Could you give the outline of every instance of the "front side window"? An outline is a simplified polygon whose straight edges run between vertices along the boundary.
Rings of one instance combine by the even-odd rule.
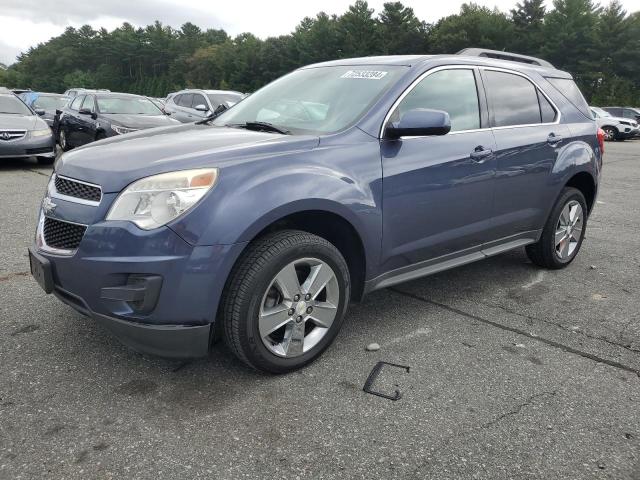
[[[297,70],[275,81],[254,93],[215,119],[213,124],[217,126],[239,126],[254,122],[264,122],[272,124],[293,134],[326,134],[338,132],[356,123],[403,73],[407,72],[407,67],[386,65],[344,65],[338,66],[314,67]]]
[[[77,95],[71,104],[70,107],[71,110],[78,111],[85,97],[85,95]]]
[[[200,105],[205,105],[203,106],[208,107],[207,103],[205,99],[202,95],[198,94],[194,94],[192,104],[193,108]]]
[[[451,69],[438,71],[427,76],[421,81],[405,96],[391,116],[391,121],[398,121],[403,114],[410,110],[417,109],[430,109],[446,111],[449,115],[451,122],[451,131],[471,130],[480,128],[480,111],[476,83],[473,70],[469,69]]]
[[[225,104],[228,108],[239,102],[244,96],[240,94],[209,94],[208,96],[211,103],[215,108],[221,104]]]
[[[139,97],[98,97],[97,102],[98,110],[103,114],[123,114],[146,115],[162,115],[162,111],[147,98]]]
[[[177,99],[177,104],[180,106],[190,108],[192,107],[193,94],[189,93],[187,94],[182,94],[178,100]]]
[[[537,89],[530,81],[523,77],[510,73],[486,70],[485,74],[489,101],[494,117],[494,127],[538,124],[542,121]]]
[[[92,112],[94,111],[94,100],[92,96],[87,94],[81,108],[84,109],[88,110]]]

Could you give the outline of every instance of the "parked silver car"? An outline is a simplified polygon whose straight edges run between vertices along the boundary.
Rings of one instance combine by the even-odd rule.
[[[639,135],[640,131],[639,125],[636,121],[629,118],[621,118],[612,116],[610,113],[599,107],[590,107],[599,128],[601,128],[605,133],[605,140],[609,141],[616,140],[624,140]]]
[[[242,93],[234,91],[214,90],[198,90],[190,89],[180,91],[169,95],[164,108],[165,113],[184,123],[194,122],[202,119],[213,113],[222,105],[228,109],[246,96]]]
[[[44,120],[34,111],[12,93],[0,93],[0,159],[5,158],[27,157],[36,156],[39,163],[49,164],[53,163],[55,156],[54,141],[52,131]]]

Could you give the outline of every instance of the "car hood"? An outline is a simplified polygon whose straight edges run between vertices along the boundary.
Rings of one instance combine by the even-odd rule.
[[[35,129],[39,119],[37,116],[31,115],[22,115],[4,114],[0,114],[0,129],[29,130]]]
[[[120,114],[103,114],[102,117],[112,123],[130,128],[139,129],[144,129],[178,124],[181,123],[165,115],[142,115]]]
[[[252,160],[266,160],[270,157],[309,150],[318,145],[319,136],[295,136],[197,124],[181,124],[173,127],[157,128],[108,138],[68,152],[59,159],[56,170],[59,174],[100,185],[105,193],[118,192],[137,179],[165,172],[192,168],[213,167],[223,168],[229,165]]]

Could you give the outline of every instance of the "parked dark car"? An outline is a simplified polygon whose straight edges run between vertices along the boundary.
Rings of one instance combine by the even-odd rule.
[[[217,90],[184,90],[171,95],[167,100],[164,109],[165,112],[181,122],[186,123],[201,120],[215,112],[220,108],[225,109],[229,108],[237,103],[245,97],[241,92]]]
[[[49,164],[53,163],[55,156],[54,142],[51,130],[35,111],[28,107],[25,103],[12,93],[0,93],[0,158],[16,158],[37,157],[38,163]]]
[[[140,130],[157,127],[174,125],[180,123],[168,117],[152,102],[148,98],[136,95],[117,93],[80,93],[59,114],[56,126],[57,139],[62,149],[66,150],[112,136],[125,134]]]
[[[640,111],[634,108],[630,107],[601,107],[615,117],[625,118],[633,120],[640,123]]]
[[[301,367],[319,356],[336,337],[350,301],[359,300],[367,293],[524,246],[533,264],[557,270],[571,264],[582,244],[589,214],[595,204],[602,164],[603,136],[571,76],[542,60],[500,52],[472,50],[459,55],[370,57],[340,60],[301,68],[267,85],[215,119],[113,138],[61,156],[45,197],[30,257],[32,272],[46,291],[99,322],[136,350],[171,357],[203,356],[219,332],[239,359],[254,368],[280,373]]]
[[[28,92],[20,95],[20,98],[30,107],[35,111],[40,114],[41,118],[51,127],[53,127],[56,110],[63,109],[65,105],[69,102],[70,98],[60,94],[35,92]]]

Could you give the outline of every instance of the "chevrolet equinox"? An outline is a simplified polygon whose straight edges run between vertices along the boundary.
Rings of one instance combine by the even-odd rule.
[[[579,252],[597,192],[602,164],[603,139],[584,99],[571,76],[543,60],[502,52],[468,49],[456,55],[371,57],[333,61],[300,68],[268,85],[221,114],[194,123],[156,128],[111,138],[63,154],[56,165],[43,200],[34,245],[30,249],[31,272],[45,290],[107,328],[124,343],[138,351],[172,358],[206,355],[214,338],[222,335],[234,355],[253,368],[278,373],[297,369],[317,358],[337,336],[349,303],[372,291],[523,247],[534,264],[551,269],[565,268]]]

